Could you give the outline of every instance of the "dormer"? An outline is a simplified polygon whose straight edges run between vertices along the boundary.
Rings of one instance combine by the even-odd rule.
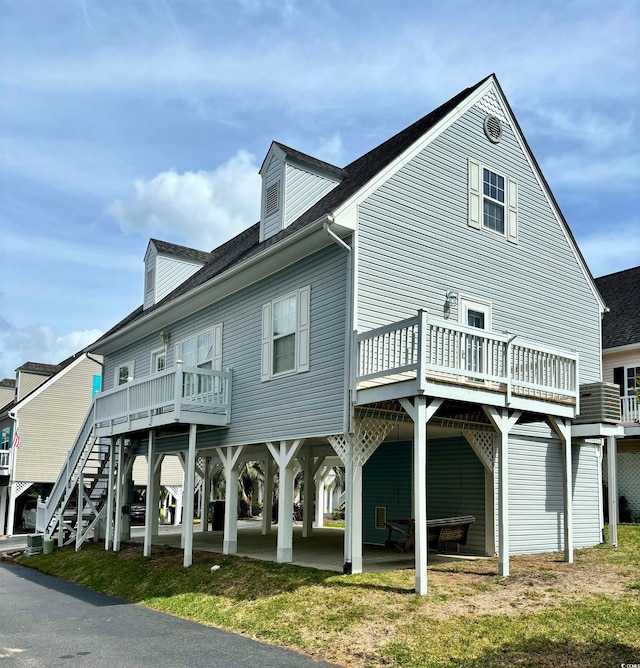
[[[210,257],[209,253],[178,245],[154,239],[150,239],[144,259],[145,265],[144,294],[144,309],[148,308],[161,300],[168,294],[206,264]]]
[[[287,227],[308,209],[342,181],[346,174],[342,169],[297,151],[277,142],[273,142],[261,166],[262,190],[260,229],[260,241],[264,241]]]

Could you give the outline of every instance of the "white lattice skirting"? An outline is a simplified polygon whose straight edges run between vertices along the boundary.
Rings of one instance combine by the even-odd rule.
[[[640,452],[618,453],[617,459],[618,467],[618,496],[625,496],[629,503],[632,516],[635,522],[640,522]],[[603,480],[604,484],[608,484],[607,456],[603,456]]]

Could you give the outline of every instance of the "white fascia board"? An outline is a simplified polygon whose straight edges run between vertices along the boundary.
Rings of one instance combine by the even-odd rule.
[[[188,264],[199,267],[201,267],[206,263],[192,258],[188,258],[174,254],[169,253],[165,252],[158,252],[156,256],[156,270],[158,258],[168,259],[183,263]]]
[[[50,377],[33,391],[16,404],[9,412],[10,416],[15,418],[17,412],[42,393],[48,389],[51,385],[64,376],[78,365],[82,361],[86,359],[99,365],[99,363],[88,357],[87,353],[82,353],[78,358],[62,370]]]
[[[613,436],[623,436],[625,432],[623,425],[618,425],[602,423],[595,423],[591,424],[572,424],[571,429],[571,434],[572,438],[602,437]]]
[[[151,239],[150,239],[148,243],[146,251],[143,259],[144,259],[145,264],[146,262],[152,247],[152,245],[155,249],[155,245]]]
[[[88,347],[88,351],[106,355],[158,330],[167,327],[213,303],[269,276],[334,242],[323,230],[323,223],[330,219],[325,215],[275,244],[243,260],[222,273],[212,278],[150,313],[142,316],[105,339]]]
[[[269,149],[261,165],[260,169],[258,173],[262,176],[262,173],[264,169],[269,163],[271,156],[275,154],[284,162],[286,154],[273,140]]]
[[[606,348],[602,348],[603,355],[614,353],[625,352],[636,350],[640,351],[640,342],[629,344],[614,347]]]

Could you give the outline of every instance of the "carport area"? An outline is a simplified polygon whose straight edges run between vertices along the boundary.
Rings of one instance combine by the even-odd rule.
[[[302,537],[302,526],[295,524],[293,528],[293,564],[303,566],[338,572],[343,572],[344,552],[344,530],[340,528],[315,528],[311,537]],[[272,527],[271,534],[263,535],[261,522],[238,520],[238,548],[235,556],[239,556],[276,562],[277,546],[277,524]],[[363,556],[363,572],[370,572],[415,568],[415,558],[413,553],[401,553],[392,548],[374,545],[364,545]],[[217,553],[223,555],[223,531],[200,532],[195,526],[193,536],[193,549]],[[180,549],[181,545],[181,526],[161,526],[158,537],[154,541],[154,545],[166,545]],[[453,555],[429,552],[429,563],[439,563],[452,560],[482,558],[465,555]],[[131,541],[140,544],[144,543],[144,528],[133,528]]]

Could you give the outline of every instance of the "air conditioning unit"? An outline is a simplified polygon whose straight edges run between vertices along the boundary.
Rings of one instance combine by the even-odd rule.
[[[580,412],[574,421],[575,424],[594,423],[611,423],[616,424],[620,422],[621,418],[620,391],[618,384],[599,382],[581,385],[579,390],[580,396]]]

